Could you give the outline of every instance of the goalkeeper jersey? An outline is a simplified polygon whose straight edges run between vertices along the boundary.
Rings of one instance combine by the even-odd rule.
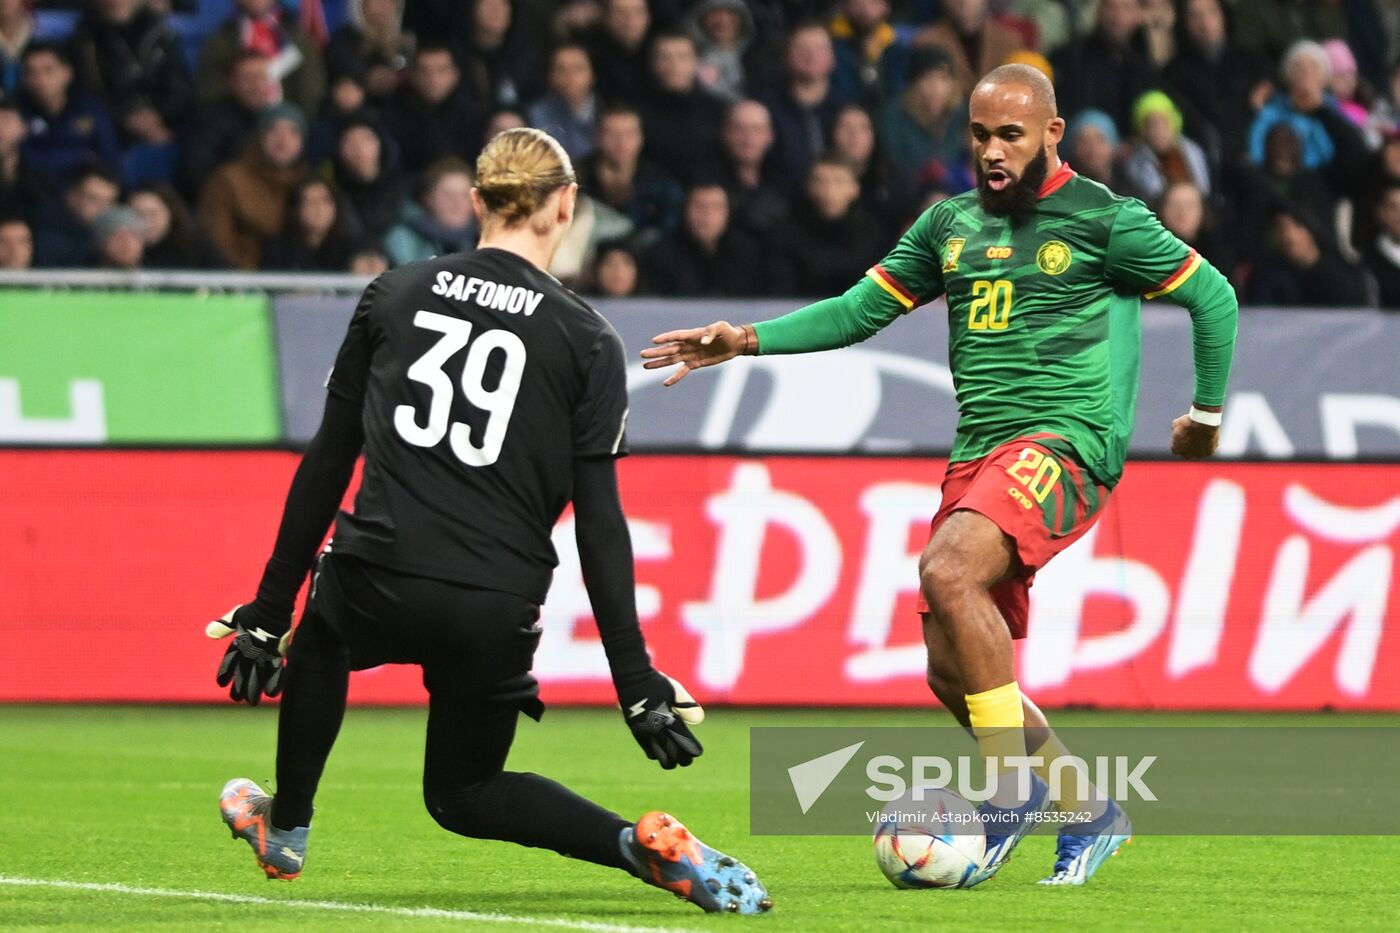
[[[1095,477],[1111,486],[1120,478],[1133,425],[1140,364],[1140,299],[1170,294],[1194,275],[1203,260],[1164,228],[1140,200],[1121,197],[1063,165],[1044,185],[1035,212],[1004,217],[983,211],[975,190],[935,204],[916,221],[897,245],[867,276],[908,311],[944,293],[947,297],[950,364],[961,414],[951,457],[954,462],[976,459],[1018,436],[1048,431],[1066,438]]]

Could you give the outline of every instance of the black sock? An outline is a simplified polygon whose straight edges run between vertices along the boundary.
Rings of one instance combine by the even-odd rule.
[[[526,846],[551,849],[563,855],[631,872],[631,867],[622,854],[618,835],[632,823],[550,779],[532,773],[500,772],[490,778],[449,791],[437,789],[426,794],[430,811],[441,826],[464,836],[508,841]]]
[[[272,808],[272,823],[277,828],[285,830],[309,825],[313,810],[313,800],[326,762],[339,731],[345,712],[349,670],[318,670],[292,664],[286,671],[286,684],[280,706],[277,754],[277,785]]]

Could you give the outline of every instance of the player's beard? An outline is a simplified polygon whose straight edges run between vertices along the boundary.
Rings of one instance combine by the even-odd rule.
[[[977,189],[981,205],[988,213],[1001,216],[1028,213],[1034,209],[1039,199],[1039,192],[1048,174],[1048,150],[1044,146],[1030,161],[1019,178],[1015,178],[1002,190],[995,190],[988,186],[985,168],[978,162],[977,166],[978,184]]]

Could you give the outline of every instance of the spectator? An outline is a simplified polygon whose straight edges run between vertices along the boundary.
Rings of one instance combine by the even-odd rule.
[[[716,183],[700,182],[687,192],[681,227],[650,249],[643,262],[644,278],[653,293],[668,297],[749,297],[765,293],[765,270],[759,245],[749,236],[731,227],[728,199],[723,187]]]
[[[21,112],[28,126],[28,134],[23,146],[26,160],[55,185],[63,185],[83,166],[95,161],[113,169],[119,164],[120,154],[116,134],[106,109],[101,102],[74,87],[74,71],[66,54],[57,45],[35,42],[28,45],[22,56],[22,91],[20,97]]]
[[[1220,235],[1204,192],[1191,181],[1183,180],[1169,183],[1157,203],[1156,213],[1164,227],[1190,246],[1229,278],[1233,275],[1235,264],[1234,250],[1228,239]]]
[[[855,173],[860,187],[860,203],[873,215],[892,229],[907,208],[910,191],[899,189],[889,164],[878,143],[873,120],[869,112],[859,104],[851,103],[839,109],[832,131],[830,153],[850,166]]]
[[[604,0],[601,23],[589,42],[592,60],[597,70],[597,83],[601,97],[606,102],[620,101],[635,102],[641,99],[651,83],[647,41],[651,26],[651,16],[647,0]]]
[[[1338,307],[1359,306],[1367,303],[1366,273],[1345,261],[1325,245],[1327,240],[1301,215],[1283,206],[1274,214],[1271,224],[1271,245],[1251,272],[1245,295],[1247,303],[1280,306]]]
[[[1221,0],[1184,0],[1182,16],[1178,20],[1177,54],[1164,70],[1164,76],[1184,110],[1186,131],[1205,146],[1216,164],[1231,163],[1245,151],[1248,127],[1258,106],[1262,105],[1268,94],[1268,65],[1258,55],[1231,42],[1227,30],[1227,13]]]
[[[529,124],[544,130],[558,140],[574,162],[581,160],[592,151],[596,134],[597,100],[594,91],[594,73],[587,51],[581,44],[570,43],[557,46],[549,56],[548,92],[528,109]]]
[[[789,187],[773,156],[774,132],[768,109],[756,100],[746,100],[733,104],[727,112],[722,133],[722,179],[727,190],[734,226],[751,234],[761,241],[767,241],[780,222],[789,214]]]
[[[1365,263],[1379,284],[1380,307],[1400,311],[1400,185],[1395,185],[1385,190],[1376,206],[1375,212],[1379,227],[1379,233],[1364,253]]]
[[[1368,210],[1367,206],[1378,205],[1388,189],[1400,184],[1400,130],[1396,130],[1386,136],[1377,152],[1373,153],[1353,175],[1343,190],[1348,196],[1353,208],[1351,220],[1350,241],[1362,248],[1373,241],[1378,233],[1374,210]]]
[[[348,20],[332,37],[325,51],[327,78],[333,84],[339,77],[348,76],[361,83],[370,99],[382,103],[387,102],[398,91],[415,44],[414,36],[402,30],[404,0],[352,0],[348,5]]]
[[[17,217],[0,218],[0,270],[24,270],[32,267],[34,255],[34,244],[31,230],[24,219]]]
[[[1094,32],[1081,43],[1064,47],[1051,60],[1057,78],[1056,90],[1061,113],[1075,113],[1092,108],[1108,112],[1120,134],[1130,125],[1131,105],[1155,83],[1155,70],[1145,56],[1133,48],[1132,40],[1142,23],[1143,13],[1139,0],[1100,0],[1097,9]]]
[[[399,171],[397,145],[383,136],[375,125],[367,121],[357,120],[349,123],[342,129],[336,150],[331,173],[341,197],[341,205],[346,228],[357,235],[379,241],[398,220],[409,195],[409,180]]]
[[[349,268],[354,245],[346,227],[336,194],[328,182],[318,178],[310,178],[299,182],[289,195],[284,230],[266,244],[261,265],[262,269],[304,272],[344,272]]]
[[[1301,142],[1289,123],[1279,123],[1270,129],[1265,146],[1265,160],[1262,170],[1247,169],[1241,172],[1234,192],[1237,239],[1245,256],[1254,257],[1266,243],[1274,223],[1274,214],[1283,206],[1305,219],[1311,230],[1330,231],[1335,223],[1336,195],[1324,172],[1306,169],[1303,162]]]
[[[890,23],[890,0],[842,0],[835,15],[826,26],[832,37],[836,65],[832,81],[844,96],[851,100],[861,99],[870,100],[879,96],[882,63],[888,51],[896,47],[898,35],[895,27]]]
[[[648,156],[685,183],[698,171],[713,163],[718,151],[719,128],[723,117],[723,103],[700,88],[697,70],[698,66],[694,41],[685,33],[667,32],[656,35],[651,44],[651,62],[655,82],[651,94],[641,104]]]
[[[217,166],[238,156],[256,134],[259,114],[273,103],[277,95],[277,86],[271,77],[268,60],[256,52],[241,52],[234,57],[226,77],[225,92],[216,102],[197,107],[191,127],[181,140],[181,165],[178,176],[181,190],[187,197],[196,196],[201,186]]]
[[[1211,179],[1204,152],[1195,142],[1181,135],[1182,114],[1170,97],[1161,91],[1152,91],[1143,95],[1134,106],[1133,119],[1137,137],[1124,162],[1124,174],[1131,188],[1131,193],[1149,203],[1158,199],[1170,183],[1188,180],[1209,196],[1211,190]]]
[[[341,133],[345,126],[356,121],[367,121],[374,122],[380,119],[378,108],[371,104],[364,85],[359,79],[345,73],[332,80],[329,91],[309,130],[307,145],[308,160],[314,162],[332,158]]]
[[[259,118],[257,141],[239,158],[217,168],[202,190],[198,210],[199,220],[227,261],[236,269],[255,270],[260,266],[265,243],[283,229],[288,195],[306,171],[303,156],[305,120],[297,106],[284,103],[268,109]]]
[[[0,97],[13,96],[19,92],[21,72],[20,64],[23,53],[29,43],[36,38],[36,21],[31,9],[30,0],[0,0]]]
[[[1142,23],[1134,40],[1154,69],[1162,69],[1176,54],[1177,32],[1175,28],[1177,13],[1173,0],[1141,0],[1142,10]]]
[[[507,108],[501,108],[493,112],[487,121],[481,142],[481,148],[497,135],[509,129],[529,126],[526,119],[518,110]]]
[[[390,259],[387,253],[380,244],[369,242],[361,242],[356,245],[352,253],[347,271],[353,275],[373,278],[392,268]]]
[[[400,222],[389,231],[384,240],[385,250],[396,266],[474,248],[478,234],[477,223],[471,200],[473,177],[470,167],[462,160],[449,158],[435,163],[425,171],[420,188],[419,199],[404,204]]]
[[[422,171],[438,160],[450,157],[468,159],[476,157],[482,135],[482,112],[471,99],[461,80],[461,73],[451,51],[445,46],[423,42],[415,53],[408,83],[399,93],[394,105],[386,114],[388,129],[400,147],[405,169],[414,173]]]
[[[701,0],[686,18],[685,29],[695,42],[698,56],[698,73],[700,86],[713,96],[727,103],[736,101],[743,96],[748,85],[746,76],[751,67],[757,67],[750,60],[751,53],[758,51],[753,14],[744,0]]]
[[[217,250],[207,235],[195,225],[188,209],[174,188],[167,183],[159,182],[138,187],[127,195],[127,204],[141,217],[144,248],[142,266],[151,269],[197,270],[222,268],[223,264]]]
[[[519,107],[541,94],[539,56],[523,24],[517,21],[512,0],[473,0],[468,33],[457,49],[466,84],[473,99],[489,107]]]
[[[1265,140],[1271,128],[1278,123],[1286,123],[1293,129],[1302,144],[1303,166],[1308,169],[1328,167],[1335,159],[1340,159],[1339,168],[1354,166],[1365,157],[1364,142],[1359,132],[1338,109],[1327,88],[1330,80],[1330,62],[1324,49],[1316,42],[1304,40],[1292,46],[1284,59],[1281,69],[1286,89],[1270,98],[1259,112],[1250,129],[1250,158],[1257,165],[1263,162]]]
[[[1400,310],[1400,183],[1385,190],[1376,205],[1375,214],[1379,229],[1378,234],[1364,253],[1364,261],[1379,285],[1380,306],[1390,310]]]
[[[1357,62],[1349,46],[1343,39],[1329,39],[1321,44],[1330,66],[1330,79],[1328,88],[1338,109],[1358,128],[1366,128],[1369,118],[1368,109],[1357,100],[1359,82]]]
[[[35,264],[41,267],[80,268],[90,266],[96,257],[96,243],[92,227],[98,216],[115,204],[119,193],[119,185],[116,177],[109,169],[92,166],[80,170],[69,183],[61,200],[49,200],[42,203],[34,228]]]
[[[144,249],[142,217],[130,207],[115,205],[99,215],[94,223],[94,231],[98,254],[98,264],[105,268],[120,270],[134,270],[142,267]]]
[[[1117,193],[1126,193],[1130,189],[1118,156],[1120,141],[1114,121],[1103,111],[1090,109],[1080,113],[1070,121],[1062,150],[1078,173],[1102,184]]]
[[[911,55],[909,63],[909,82],[897,104],[887,108],[880,122],[879,139],[889,159],[899,187],[905,190],[919,189],[930,183],[960,191],[973,186],[968,170],[967,140],[967,110],[957,89],[950,59],[941,48],[931,47]]]
[[[992,69],[1004,63],[1010,55],[1024,47],[1022,36],[1015,30],[991,17],[987,0],[942,0],[943,15],[913,36],[912,44],[917,49],[937,49],[944,53],[950,64],[956,96],[960,99],[967,97],[978,79]]]
[[[762,98],[772,117],[776,134],[776,155],[779,165],[789,178],[804,178],[812,161],[823,149],[837,111],[848,100],[833,87],[832,80],[836,64],[831,38],[822,25],[813,21],[794,26],[788,34],[784,62],[784,73],[779,90]]]
[[[16,103],[10,100],[0,99],[0,217],[12,218],[17,217],[29,221],[36,217],[44,193],[37,177],[24,153],[24,143],[28,129]]]
[[[640,116],[635,108],[624,104],[614,104],[604,109],[599,117],[597,146],[592,154],[580,163],[579,178],[581,187],[597,200],[627,217],[643,234],[644,239],[673,230],[679,218],[683,192],[673,176],[663,168],[642,155],[645,139]]]
[[[626,239],[634,233],[633,224],[625,215],[585,194],[579,194],[573,222],[561,241],[547,271],[568,287],[578,287],[592,268],[597,249],[601,243]]]
[[[279,98],[295,104],[306,114],[316,113],[326,89],[325,65],[320,51],[312,39],[285,16],[279,0],[235,0],[236,11],[206,39],[201,50],[198,73],[199,98],[207,103],[217,100],[223,88],[223,78],[241,51],[253,51],[268,60],[270,76],[282,93]]]
[[[639,291],[639,272],[636,254],[624,243],[614,242],[601,245],[598,249],[594,261],[591,292],[602,297],[619,298],[632,296]],[[0,227],[0,236],[3,236],[3,227]]]
[[[856,175],[849,165],[834,157],[827,156],[816,160],[808,174],[803,195],[798,201],[791,220],[782,228],[779,251],[787,273],[785,293],[800,296],[824,296],[841,293],[860,277],[886,251],[885,232],[876,220],[859,204],[860,190]]]
[[[1315,0],[1238,0],[1235,12],[1234,34],[1239,45],[1270,61],[1279,61],[1295,43],[1305,39],[1317,40],[1343,36],[1344,22],[1340,4]]]
[[[195,92],[179,39],[162,14],[138,0],[91,0],[76,27],[70,48],[82,86],[102,99],[128,141],[156,145],[168,144],[195,104]]]

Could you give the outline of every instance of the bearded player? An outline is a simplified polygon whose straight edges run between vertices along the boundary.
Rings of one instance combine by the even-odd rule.
[[[856,344],[939,295],[947,295],[950,363],[961,413],[940,504],[919,562],[920,601],[930,686],[940,701],[971,731],[990,770],[1011,772],[1009,758],[1030,754],[1037,777],[1019,798],[1015,780],[998,780],[997,793],[980,807],[987,834],[987,856],[963,882],[970,887],[996,874],[1046,806],[1052,762],[1069,753],[1015,681],[1012,642],[1026,635],[1029,588],[1037,570],[1090,529],[1120,477],[1132,431],[1140,362],[1140,300],[1169,295],[1191,314],[1195,377],[1192,405],[1172,423],[1171,451],[1192,460],[1215,453],[1239,307],[1231,286],[1217,270],[1164,228],[1139,200],[1124,198],[1075,173],[1056,152],[1064,130],[1050,82],[1032,67],[1008,64],[987,74],[971,94],[969,121],[978,188],[928,208],[883,261],[847,292],[769,321],[737,326],[725,322],[659,335],[644,353],[646,368],[680,366],[664,383],[673,386],[690,371],[744,355],[814,352]],[[1079,821],[1061,821],[1055,866],[1043,884],[1082,885],[1131,835],[1131,822],[1115,801],[1067,779],[1054,806]]]

